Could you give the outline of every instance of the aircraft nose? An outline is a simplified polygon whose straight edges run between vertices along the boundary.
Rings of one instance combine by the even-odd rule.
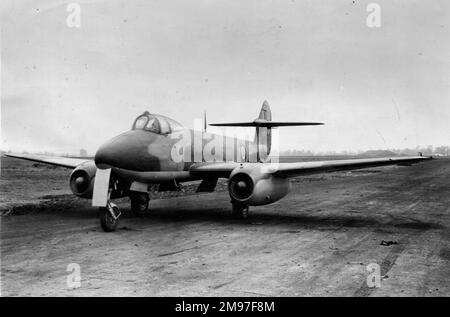
[[[124,133],[108,141],[99,148],[95,155],[95,164],[100,168],[109,168],[113,167],[131,170],[144,170],[148,168],[147,164],[151,164],[154,158],[150,156],[148,149],[150,144],[154,142],[152,135],[143,131],[133,130]]]
[[[134,131],[130,131],[122,134],[108,141],[100,147],[97,151],[95,155],[95,164],[99,167],[118,167],[127,166],[133,155],[135,153],[139,150],[140,144],[133,136],[130,132]]]

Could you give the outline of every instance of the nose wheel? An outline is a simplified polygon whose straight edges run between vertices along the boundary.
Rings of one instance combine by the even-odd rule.
[[[103,207],[99,208],[100,218],[100,222],[102,229],[106,232],[111,232],[115,231],[118,224],[119,216],[120,218],[121,213],[118,207],[114,204],[108,201],[107,207]]]
[[[241,219],[247,219],[249,215],[249,206],[244,204],[232,201],[232,213],[234,217]]]

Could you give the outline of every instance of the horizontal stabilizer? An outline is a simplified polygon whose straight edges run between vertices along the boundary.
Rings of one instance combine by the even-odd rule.
[[[322,125],[325,123],[313,122],[277,122],[258,119],[251,122],[229,123],[218,123],[208,124],[211,126],[218,126],[241,127],[262,127],[273,128],[277,127],[296,126],[305,126]]]

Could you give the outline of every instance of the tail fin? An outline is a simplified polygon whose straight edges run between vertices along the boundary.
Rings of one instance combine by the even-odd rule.
[[[205,132],[206,134],[207,130],[207,123],[206,114],[206,110],[204,110],[203,115],[203,132]]]
[[[258,119],[262,119],[267,121],[271,121],[272,119],[271,111],[269,105],[267,101],[264,101],[260,111]]]
[[[256,129],[254,138],[254,142],[257,146],[257,161],[265,161],[270,152],[271,148],[272,135],[270,126],[264,127],[256,126]],[[257,120],[260,121],[271,122],[272,118],[271,111],[268,102],[264,101],[262,106]]]
[[[272,117],[270,108],[268,102],[264,101],[259,114],[258,118],[251,122],[229,123],[220,123],[208,124],[211,126],[218,126],[241,127],[256,127],[256,131],[254,141],[257,146],[257,158],[259,162],[265,160],[270,152],[271,146],[271,135],[272,137],[271,129],[273,128],[287,126],[300,126],[323,125],[323,123],[315,122],[276,122],[272,121]]]

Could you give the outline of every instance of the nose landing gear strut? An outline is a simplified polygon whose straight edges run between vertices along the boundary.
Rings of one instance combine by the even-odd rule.
[[[106,232],[110,232],[115,231],[116,227],[117,227],[119,218],[121,214],[121,213],[117,205],[108,201],[108,203],[106,207],[101,207],[99,208],[100,218],[100,222],[102,229]]]
[[[100,207],[99,210],[100,223],[102,228],[105,232],[111,232],[115,231],[118,224],[119,216],[120,218],[121,214],[120,210],[116,204],[112,203],[110,199],[111,195],[111,189],[108,194],[107,204],[106,207]]]

